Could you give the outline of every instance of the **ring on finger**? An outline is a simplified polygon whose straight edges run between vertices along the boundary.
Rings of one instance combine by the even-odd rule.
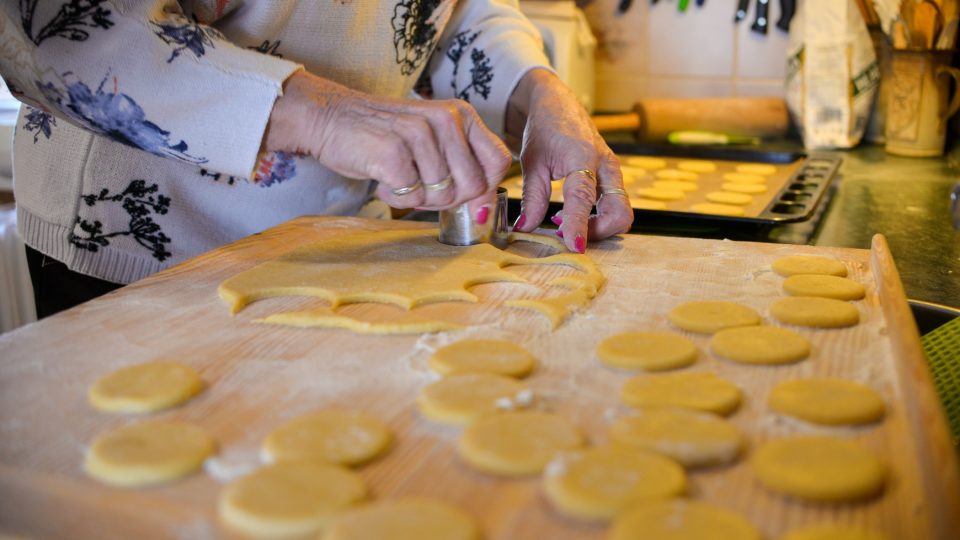
[[[451,176],[448,176],[438,182],[431,184],[425,184],[425,189],[429,192],[437,192],[445,190],[449,188],[453,185],[453,180]]]
[[[560,178],[554,179],[554,181],[561,180],[565,180],[569,177],[575,174],[582,174],[591,180],[595,185],[597,182],[596,176],[594,172],[588,169],[578,169],[570,172]]]
[[[418,180],[413,185],[397,188],[391,189],[391,194],[398,196],[403,196],[407,195],[416,191],[422,187],[422,183]]]
[[[621,195],[629,198],[629,196],[625,189],[621,188],[601,188],[600,192],[600,196],[609,195]]]

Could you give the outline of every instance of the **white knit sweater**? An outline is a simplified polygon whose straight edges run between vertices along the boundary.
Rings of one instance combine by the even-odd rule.
[[[67,264],[73,270],[113,282],[128,283],[213,248],[305,214],[353,215],[371,198],[372,182],[343,179],[314,160],[277,152],[258,159],[265,124],[285,78],[300,68],[368,93],[399,97],[412,96],[415,87],[436,97],[469,100],[493,131],[502,135],[507,101],[518,80],[531,68],[548,65],[537,30],[518,12],[515,0],[2,0],[0,5],[0,73],[16,96],[28,104],[20,114],[14,144],[14,185],[20,232],[28,245]]]

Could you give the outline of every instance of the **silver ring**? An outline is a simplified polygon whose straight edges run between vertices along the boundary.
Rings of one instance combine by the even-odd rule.
[[[629,198],[629,196],[625,189],[619,188],[602,188],[600,194],[601,197],[605,195],[621,195]]]
[[[451,176],[447,176],[447,177],[434,184],[425,184],[425,189],[429,192],[436,192],[445,190],[452,186],[453,180]]]
[[[416,183],[410,186],[403,187],[391,189],[391,193],[397,196],[402,196],[407,195],[416,191],[421,188],[422,184],[419,180]]]

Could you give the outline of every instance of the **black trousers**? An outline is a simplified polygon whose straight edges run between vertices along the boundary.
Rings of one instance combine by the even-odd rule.
[[[124,285],[101,280],[72,271],[64,264],[27,246],[26,255],[33,288],[38,320],[44,318],[115,290]]]

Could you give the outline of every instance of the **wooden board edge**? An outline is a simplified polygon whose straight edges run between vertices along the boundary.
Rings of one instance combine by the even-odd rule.
[[[944,411],[938,397],[915,323],[887,241],[882,234],[875,234],[872,239],[871,252],[871,265],[892,346],[897,375],[900,380],[904,406],[909,421],[911,434],[923,459],[918,465],[922,475],[921,483],[928,497],[927,503],[932,519],[931,525],[937,539],[954,539],[960,529],[960,468]]]

